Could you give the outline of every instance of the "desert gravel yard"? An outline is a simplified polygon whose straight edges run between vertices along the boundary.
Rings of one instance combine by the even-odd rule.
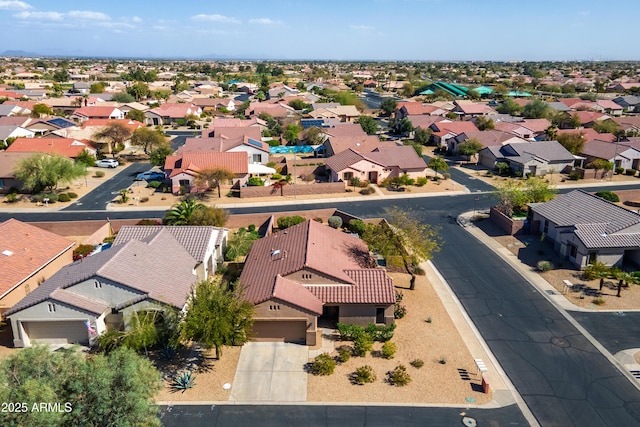
[[[395,358],[390,360],[368,354],[364,357],[351,357],[347,362],[337,366],[334,373],[329,376],[316,376],[309,373],[307,398],[308,402],[368,402],[466,405],[469,401],[475,404],[483,404],[492,400],[492,394],[482,394],[480,377],[476,373],[474,360],[432,286],[424,276],[418,276],[414,292],[408,289],[409,276],[405,274],[389,273],[394,279],[395,285],[403,290],[404,298],[402,304],[406,305],[408,315],[398,320],[393,340],[397,347]],[[386,382],[386,372],[400,364],[406,366],[412,381],[404,387],[392,386]],[[350,376],[359,366],[370,365],[378,376],[374,383],[362,385],[351,385]],[[419,369],[410,366],[410,361],[421,358],[425,364]],[[382,343],[374,343],[374,353],[379,353]],[[353,343],[336,341],[335,348]],[[441,360],[447,361],[442,365]]]

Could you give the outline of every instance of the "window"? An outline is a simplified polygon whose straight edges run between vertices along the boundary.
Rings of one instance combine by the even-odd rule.
[[[379,307],[377,308],[376,309],[376,323],[380,324],[385,322],[385,310],[383,307]]]
[[[55,312],[56,312],[56,305],[53,303],[48,303],[48,311],[52,313]]]
[[[343,176],[343,180],[346,181],[348,181],[352,179],[353,177],[353,172],[344,172]]]
[[[548,233],[549,223],[548,219],[547,221],[546,219],[544,222],[544,232],[545,234]]]
[[[253,153],[252,158],[253,163],[260,163],[262,161],[262,157],[261,154],[254,154]]]
[[[576,258],[577,254],[577,248],[575,245],[571,244],[570,243],[569,248],[570,257],[575,258]]]

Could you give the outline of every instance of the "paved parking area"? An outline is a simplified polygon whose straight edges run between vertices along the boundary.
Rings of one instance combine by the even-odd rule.
[[[307,397],[307,374],[304,370],[304,365],[308,362],[309,351],[307,346],[278,342],[251,342],[244,345],[241,352],[229,400],[237,402],[305,402]]]

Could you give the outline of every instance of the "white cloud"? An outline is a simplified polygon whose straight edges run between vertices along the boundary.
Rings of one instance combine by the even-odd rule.
[[[20,19],[29,20],[41,20],[56,21],[60,21],[64,18],[64,14],[59,12],[48,12],[32,11],[34,12],[28,11],[21,11],[13,16]]]
[[[374,29],[375,28],[370,26],[364,25],[350,25],[350,29],[354,30],[365,31],[370,31]]]
[[[131,21],[137,23],[143,22],[141,18],[137,16],[134,16],[130,18]]]
[[[249,23],[253,24],[270,25],[277,25],[283,23],[280,21],[273,20],[269,18],[254,18],[249,20]]]
[[[0,0],[0,10],[25,10],[32,9],[33,7],[27,3],[17,0]]]
[[[109,16],[101,12],[87,11],[81,11],[76,10],[66,13],[67,17],[73,19],[92,20],[107,21],[111,19]]]
[[[586,10],[582,11],[580,11],[579,10],[578,15],[582,16],[586,16],[586,15],[590,14],[590,11]]]
[[[218,14],[199,14],[191,17],[191,19],[195,21],[215,22],[239,24],[241,22],[235,18],[222,15]]]

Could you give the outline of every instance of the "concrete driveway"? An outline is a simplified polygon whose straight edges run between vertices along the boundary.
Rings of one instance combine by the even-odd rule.
[[[304,370],[304,365],[308,362],[309,351],[307,346],[278,342],[251,342],[244,345],[241,352],[229,400],[237,402],[305,402],[307,395],[307,374]]]

